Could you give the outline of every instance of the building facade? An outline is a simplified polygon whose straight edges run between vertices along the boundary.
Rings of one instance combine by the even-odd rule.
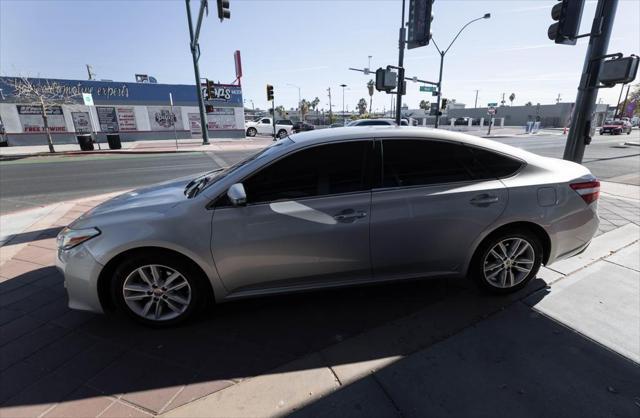
[[[147,139],[166,139],[197,137],[202,135],[196,89],[194,85],[178,85],[82,80],[73,80],[30,78],[28,82],[36,88],[49,89],[69,98],[65,103],[50,107],[47,112],[49,126],[55,143],[76,143],[78,135],[95,132],[101,142],[108,133],[118,133],[123,141],[131,141]],[[41,145],[46,143],[42,111],[39,104],[21,97],[15,93],[15,77],[0,77],[0,118],[4,127],[9,145]],[[242,90],[240,85],[214,85],[213,98],[206,101],[208,133],[211,138],[245,138]],[[91,94],[94,106],[86,106],[83,101],[82,93]]]

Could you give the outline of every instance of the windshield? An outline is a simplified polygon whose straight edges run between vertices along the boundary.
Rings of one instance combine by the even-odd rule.
[[[217,169],[206,173],[189,182],[185,188],[184,193],[187,198],[193,198],[208,187],[252,161],[260,159],[284,148],[289,146],[294,143],[292,140],[287,137],[280,140],[274,144],[245,159],[238,162],[231,166]]]

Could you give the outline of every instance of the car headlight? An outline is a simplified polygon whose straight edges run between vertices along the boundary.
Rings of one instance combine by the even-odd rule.
[[[68,250],[100,234],[100,230],[96,228],[76,229],[71,229],[66,227],[57,235],[57,246],[59,250]]]

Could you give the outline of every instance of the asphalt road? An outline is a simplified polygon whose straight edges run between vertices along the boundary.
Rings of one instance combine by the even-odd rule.
[[[200,152],[175,154],[154,154],[33,157],[17,160],[0,162],[0,214],[26,209],[66,200],[137,187],[205,171],[219,167],[220,159],[229,165],[249,155],[255,151],[230,151],[217,153],[215,161],[210,154]],[[620,147],[624,141],[640,141],[640,132],[636,130],[629,136],[604,136],[596,135],[585,153],[584,164],[600,179],[640,185],[640,146]],[[517,136],[496,139],[496,140],[546,156],[562,158],[566,136],[558,135]]]

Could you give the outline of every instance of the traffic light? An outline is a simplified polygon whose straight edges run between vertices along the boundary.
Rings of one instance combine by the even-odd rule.
[[[266,88],[267,96],[267,100],[270,101],[274,100],[274,89],[272,85],[267,84]]]
[[[428,45],[431,38],[431,23],[433,19],[432,8],[434,0],[411,0],[410,2],[408,28],[407,48],[411,49]]]
[[[391,71],[390,69],[378,68],[376,71],[376,82],[375,86],[377,91],[384,91],[388,92],[396,88],[397,84],[397,74]]]
[[[230,12],[229,8],[230,4],[229,0],[217,0],[217,6],[218,16],[221,22],[225,19],[229,19],[230,17]]]
[[[448,99],[444,98],[441,101],[441,110],[445,110],[448,102]]]
[[[548,38],[558,44],[573,45],[577,44],[576,38],[580,25],[585,0],[560,0],[560,3],[554,5],[551,11],[551,18],[557,22],[549,26],[548,33]]]
[[[211,100],[213,97],[214,82],[207,79],[206,84],[206,90],[207,100]]]

